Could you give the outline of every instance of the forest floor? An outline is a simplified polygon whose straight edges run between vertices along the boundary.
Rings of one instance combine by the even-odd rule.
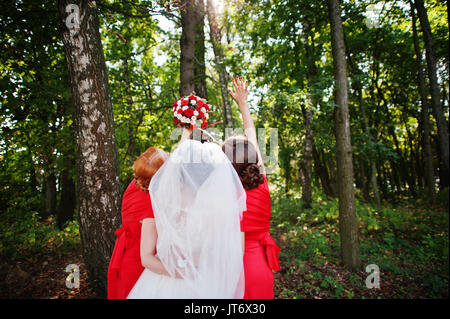
[[[85,299],[96,298],[94,290],[90,286],[86,279],[86,269],[81,255],[80,248],[75,251],[61,255],[38,255],[18,261],[14,265],[0,264],[0,280],[3,276],[5,279],[0,281],[0,298],[11,299]],[[80,273],[79,288],[68,288],[65,283],[69,273],[64,271],[69,264],[74,264],[79,266]]]
[[[448,279],[449,275],[448,252],[448,213],[438,207],[431,209],[412,203],[395,204],[395,208],[388,205],[380,209],[365,205],[356,204],[360,222],[360,245],[362,264],[361,272],[350,272],[344,268],[339,258],[338,213],[336,200],[318,199],[310,210],[300,210],[301,203],[294,199],[282,199],[273,201],[271,233],[281,250],[280,255],[281,270],[274,273],[275,284],[274,295],[276,299],[370,299],[383,298],[448,298]],[[0,255],[0,298],[78,299],[95,298],[95,293],[87,281],[86,269],[82,259],[77,225],[73,224],[62,231],[55,230],[54,220],[50,219],[44,222],[33,223],[34,227],[44,227],[40,231],[52,234],[39,241],[34,238],[33,247],[40,245],[39,249],[30,250],[28,245],[21,251],[21,244],[14,248],[14,255],[8,263],[5,254]],[[380,269],[380,288],[367,288],[365,282],[368,275],[364,268],[369,264],[377,264]],[[69,264],[78,265],[80,270],[80,288],[68,288],[65,281],[69,274],[65,270]],[[7,242],[4,236],[2,244],[4,253]],[[19,240],[17,235],[11,234],[10,240]],[[23,238],[29,238],[30,234],[25,234]],[[35,230],[34,235],[40,232]]]

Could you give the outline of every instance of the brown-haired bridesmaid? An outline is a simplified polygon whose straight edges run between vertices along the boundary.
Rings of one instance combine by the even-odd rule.
[[[245,287],[244,299],[272,299],[274,282],[272,271],[276,271],[280,269],[278,254],[280,250],[269,233],[271,214],[271,206],[269,189],[261,156],[257,143],[255,127],[248,108],[247,99],[247,93],[248,83],[243,81],[242,77],[232,78],[235,92],[229,90],[232,96],[239,105],[241,112],[246,136],[233,136],[227,139],[221,148],[230,160],[239,176],[246,193],[246,203],[247,209],[243,214],[240,231],[244,233],[245,241],[244,259]]]

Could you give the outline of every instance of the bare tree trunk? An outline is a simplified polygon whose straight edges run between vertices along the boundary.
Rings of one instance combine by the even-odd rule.
[[[312,177],[313,141],[313,130],[312,126],[313,118],[313,112],[310,107],[306,108],[302,103],[301,107],[305,121],[305,129],[306,133],[302,166],[304,175],[302,186],[302,194],[303,208],[307,209],[311,208],[312,198]]]
[[[363,196],[365,202],[369,202],[371,201],[370,194],[369,181],[367,177],[366,165],[364,160],[362,156],[360,156],[362,155],[358,156],[359,165],[361,181],[361,185]]]
[[[377,169],[376,165],[375,158],[374,158],[369,159],[369,160],[371,172],[370,179],[370,183],[372,187],[374,194],[374,198],[377,205],[378,206],[382,205],[381,204],[381,198],[380,200],[378,185],[376,175],[377,177]],[[362,96],[362,89],[360,85],[361,84],[357,84],[359,85],[358,89],[359,105],[360,105],[361,115],[363,119],[364,129],[366,135],[369,139],[373,140],[373,138],[371,134],[364,103]]]
[[[319,178],[322,185],[322,187],[327,197],[337,197],[336,192],[334,185],[331,181],[330,174],[328,173],[328,169],[326,165],[324,165],[320,155],[314,145],[313,144],[313,149],[314,167],[316,174]]]
[[[370,141],[374,142],[374,138],[371,133],[370,125],[368,120],[362,93],[362,83],[358,78],[353,84],[354,89],[357,93],[358,97],[358,103],[360,107],[361,115],[363,122],[363,131],[366,136]],[[373,189],[375,202],[379,207],[381,204],[381,202],[379,194],[379,190],[376,175],[377,177],[376,159],[371,156],[370,155],[368,159],[370,170],[370,176],[369,181]],[[361,174],[364,174],[363,181],[363,195],[365,200],[370,201],[369,190],[366,183],[367,178],[365,174],[364,163],[363,159],[360,159],[361,170]],[[351,57],[347,52],[347,57],[350,66],[354,73],[356,73],[358,77],[361,73],[361,72],[357,66],[356,66]],[[374,100],[374,96],[372,93],[372,97]],[[345,41],[345,34],[344,39]],[[375,51],[374,54],[375,57]]]
[[[449,174],[449,138],[448,125],[444,117],[443,109],[441,104],[439,88],[437,80],[437,73],[435,56],[434,41],[428,19],[427,12],[424,6],[423,0],[415,0],[416,8],[422,29],[423,37],[425,44],[427,65],[428,67],[428,75],[430,86],[431,99],[433,112],[436,122],[438,130],[439,144],[444,171],[443,174],[448,177]]]
[[[206,99],[208,98],[206,80],[206,75],[205,52],[206,52],[205,45],[204,21],[205,17],[205,6],[203,0],[196,0],[195,19],[195,29],[194,52],[194,88],[196,95]]]
[[[76,195],[75,184],[73,179],[71,175],[71,170],[75,165],[75,157],[71,154],[64,154],[64,167],[61,173],[61,193],[56,219],[57,225],[59,229],[62,229],[64,225],[67,221],[72,220],[75,212],[76,204]]]
[[[214,5],[211,0],[207,0],[207,9],[208,19],[210,31],[210,36],[213,48],[216,68],[219,74],[219,79],[222,99],[223,105],[224,119],[225,127],[231,128],[234,127],[232,113],[231,104],[228,93],[228,88],[229,76],[227,72],[223,63],[223,57],[224,55],[221,42],[222,38],[221,28],[219,28],[216,15],[216,11]]]
[[[49,174],[45,176],[45,184],[46,182],[45,189],[46,198],[45,203],[45,215],[42,217],[47,217],[51,215],[56,215],[57,201],[57,200],[56,177],[54,172],[48,173]]]
[[[110,257],[112,253],[115,241],[114,231],[121,223],[120,208],[121,203],[118,159],[108,77],[99,31],[99,23],[95,2],[66,0],[60,0],[58,3],[62,34],[69,74],[69,80],[74,118],[76,143],[77,193],[77,204],[80,226],[80,232],[84,259],[87,269],[89,280],[99,297],[106,297],[107,276],[106,276]],[[67,21],[75,13],[66,13],[71,7],[73,12],[79,11],[79,23],[74,19],[72,25]]]
[[[413,39],[416,57],[417,73],[417,79],[422,109],[421,111],[423,132],[422,137],[422,145],[424,164],[425,185],[428,191],[428,195],[430,203],[434,203],[435,198],[434,179],[434,171],[432,159],[432,153],[430,139],[430,131],[429,114],[428,103],[426,97],[425,84],[423,73],[421,52],[418,40],[416,22],[416,16],[413,3],[410,0],[413,34]]]
[[[335,102],[337,106],[334,111],[335,132],[336,140],[336,155],[338,171],[339,195],[339,222],[341,245],[341,255],[344,266],[354,271],[360,270],[361,264],[358,237],[358,221],[355,209],[355,197],[353,184],[354,178],[350,132],[348,93],[347,66],[344,39],[344,33],[340,13],[340,9],[338,0],[328,0],[328,10],[331,29],[331,38],[335,83]]]
[[[195,31],[196,12],[195,11],[194,0],[180,0],[182,33],[180,40],[180,97],[186,96],[193,92],[195,88],[194,81],[194,75]]]
[[[302,104],[302,111],[305,121],[305,130],[306,132],[303,159],[304,177],[302,187],[303,208],[310,208],[312,200],[312,161],[313,157],[312,152],[313,152],[312,148],[314,140],[313,131],[313,127],[314,107],[316,106],[318,98],[314,92],[314,88],[317,72],[314,50],[314,43],[311,34],[312,34],[310,22],[306,16],[303,25],[303,45],[305,49],[306,56],[307,70],[308,99],[311,104],[307,107]],[[311,36],[311,44],[309,39]]]

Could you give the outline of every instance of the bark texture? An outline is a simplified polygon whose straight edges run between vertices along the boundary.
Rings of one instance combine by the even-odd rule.
[[[83,1],[60,0],[58,4],[62,34],[69,74],[69,81],[74,117],[76,145],[77,204],[80,226],[80,232],[84,259],[87,268],[88,278],[99,297],[106,297],[107,270],[115,241],[114,231],[120,224],[120,192],[118,159],[107,71],[99,31],[99,22],[96,10],[95,2]],[[79,23],[73,20],[74,25],[66,22],[77,12],[76,7],[79,13]],[[72,4],[76,5],[75,11],[67,12]]]
[[[356,271],[360,269],[361,265],[358,237],[358,222],[355,210],[354,178],[350,132],[347,68],[344,40],[344,34],[338,0],[328,0],[328,10],[331,29],[331,38],[335,83],[335,106],[334,117],[336,144],[338,181],[339,185],[338,191],[339,201],[339,223],[341,247],[341,255],[344,266],[351,270]]]

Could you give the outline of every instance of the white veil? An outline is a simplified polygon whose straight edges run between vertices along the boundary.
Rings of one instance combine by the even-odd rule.
[[[195,140],[186,140],[177,147],[152,179],[149,187],[158,235],[157,246],[157,255],[171,276],[181,276],[188,287],[192,290],[193,298],[243,298],[244,290],[244,281],[243,258],[240,227],[240,219],[246,208],[246,195],[239,178],[231,163],[218,145],[211,143],[201,143]]]

